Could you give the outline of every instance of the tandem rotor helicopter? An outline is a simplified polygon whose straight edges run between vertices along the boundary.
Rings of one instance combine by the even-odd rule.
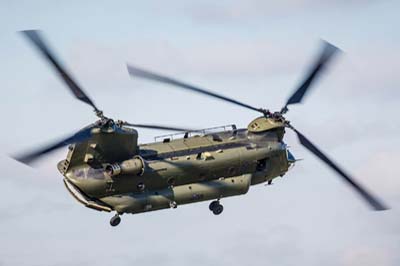
[[[49,62],[77,99],[91,106],[99,119],[76,133],[55,143],[14,158],[28,165],[43,155],[68,145],[68,152],[66,158],[58,163],[57,168],[64,177],[65,186],[74,198],[87,207],[100,211],[116,212],[109,222],[113,226],[117,226],[121,220],[120,215],[127,213],[139,213],[176,207],[180,205],[210,200],[209,210],[217,216],[224,211],[220,201],[224,197],[246,194],[251,186],[266,182],[270,184],[274,178],[284,175],[296,161],[283,140],[286,129],[294,130],[302,145],[332,169],[375,210],[386,210],[387,206],[371,194],[329,158],[285,118],[289,105],[300,103],[316,78],[340,49],[324,41],[322,52],[304,80],[289,98],[281,110],[274,112],[262,108],[258,108],[222,95],[184,83],[180,81],[128,65],[128,71],[131,76],[163,83],[218,99],[262,114],[250,122],[247,128],[239,129],[232,125],[201,130],[197,130],[159,125],[135,124],[107,117],[63,68],[45,42],[39,31],[28,30],[21,32],[39,51]],[[147,128],[180,132],[164,136],[154,143],[138,144],[138,132],[133,128]]]

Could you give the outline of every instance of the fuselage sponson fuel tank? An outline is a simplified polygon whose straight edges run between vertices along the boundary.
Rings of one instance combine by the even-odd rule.
[[[79,193],[105,207],[101,210],[115,210],[119,212],[135,213],[160,209],[169,208],[172,202],[178,204],[183,204],[243,194],[247,192],[250,186],[271,180],[286,173],[291,162],[288,160],[286,146],[282,141],[284,133],[284,125],[280,122],[269,118],[261,117],[252,121],[246,129],[238,129],[234,127],[230,130],[200,134],[193,132],[183,138],[174,139],[166,138],[162,141],[140,145],[136,145],[137,141],[137,131],[122,127],[118,131],[112,130],[104,131],[95,129],[94,137],[89,141],[71,146],[66,160],[59,163],[59,170],[64,174],[66,182],[77,189],[74,193]]]

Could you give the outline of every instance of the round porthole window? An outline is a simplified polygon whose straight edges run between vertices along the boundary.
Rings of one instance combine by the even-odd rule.
[[[142,182],[141,182],[137,184],[137,189],[140,191],[144,191],[145,189],[145,184]]]

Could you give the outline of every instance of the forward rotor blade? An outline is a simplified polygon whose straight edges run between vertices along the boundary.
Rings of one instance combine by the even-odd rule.
[[[35,45],[35,46],[42,54],[51,64],[55,69],[63,81],[64,81],[76,98],[88,104],[93,107],[96,112],[100,111],[99,110],[92,101],[83,90],[71,77],[65,70],[61,65],[54,55],[54,54],[46,44],[43,38],[38,30],[28,30],[24,31],[21,31],[22,34]]]
[[[322,72],[325,67],[334,55],[336,53],[340,51],[340,49],[329,43],[323,40],[323,48],[322,52],[315,63],[311,69],[310,73],[307,75],[305,79],[297,89],[291,96],[287,101],[286,105],[281,109],[287,111],[287,106],[291,104],[295,104],[300,103],[307,92],[313,83],[316,79]]]
[[[129,126],[140,128],[157,129],[161,130],[176,131],[189,132],[194,131],[196,130],[190,129],[188,129],[175,127],[160,125],[141,124],[133,124],[125,122],[122,124]]]
[[[171,78],[164,76],[145,70],[138,68],[128,64],[127,67],[129,74],[132,76],[167,84],[176,86],[185,89],[209,96],[228,102],[256,111],[260,112],[264,114],[265,112],[264,110],[249,105],[227,97],[212,92],[204,89],[193,86]]]
[[[367,201],[373,209],[379,211],[388,209],[388,207],[383,204],[379,199],[375,197],[359,184],[351,177],[347,174],[333,162],[309,140],[301,133],[295,129],[296,128],[291,127],[296,133],[299,139],[300,143],[329,166],[331,168],[339,174],[353,189],[359,193],[359,195]]]
[[[40,158],[40,157],[57,149],[74,143],[79,143],[89,139],[91,136],[91,134],[92,126],[85,128],[78,132],[66,138],[56,142],[40,148],[32,152],[20,156],[12,157],[16,160],[22,163],[29,165],[34,161]]]

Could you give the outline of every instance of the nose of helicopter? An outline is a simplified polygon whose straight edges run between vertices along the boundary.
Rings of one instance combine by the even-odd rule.
[[[112,211],[111,207],[106,205],[99,201],[97,199],[96,195],[93,195],[97,192],[102,192],[103,187],[97,182],[97,184],[95,184],[87,179],[83,179],[75,175],[70,173],[66,173],[63,180],[66,188],[75,199],[82,204],[89,208],[95,209],[101,211],[105,211],[109,212]]]
[[[96,195],[100,193],[104,193],[104,191],[106,180],[104,171],[101,169],[95,169],[88,167],[78,168],[62,172],[61,172],[67,181],[71,184],[78,188],[83,192],[89,195]]]

